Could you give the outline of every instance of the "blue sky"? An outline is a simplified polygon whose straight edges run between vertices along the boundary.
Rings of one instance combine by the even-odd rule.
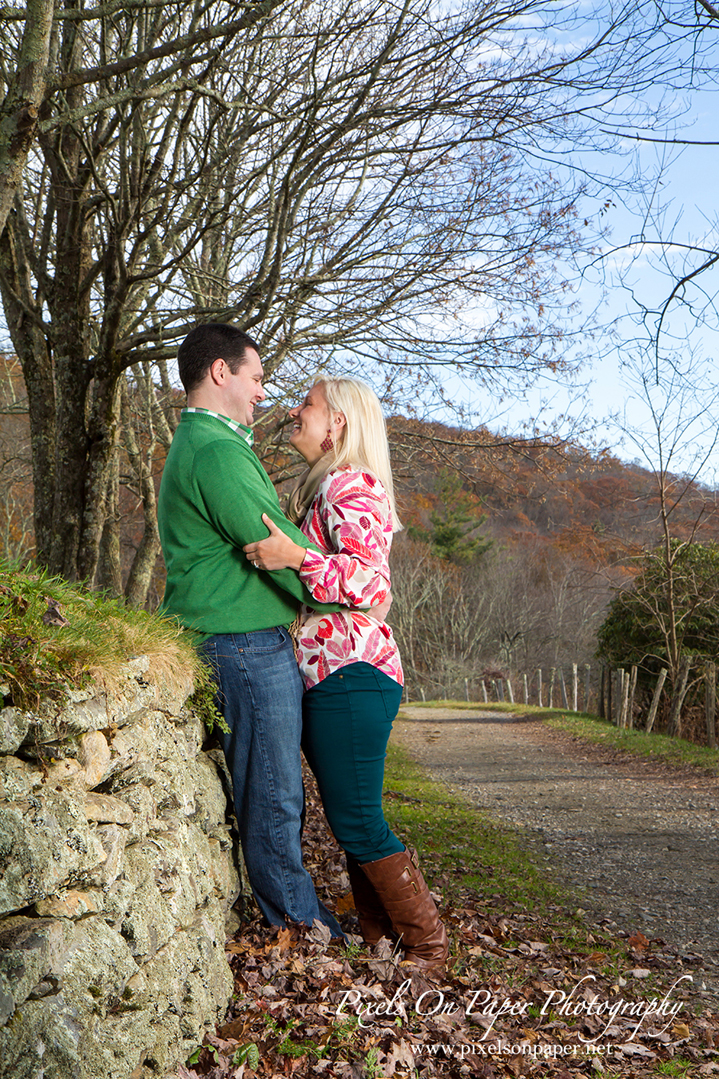
[[[500,422],[513,432],[537,415],[545,422],[557,421],[569,431],[575,421],[578,431],[609,445],[620,457],[648,464],[632,438],[625,438],[610,416],[619,413],[625,425],[631,423],[646,430],[648,413],[632,384],[631,372],[638,354],[637,342],[647,345],[648,335],[638,320],[642,305],[654,312],[670,294],[672,282],[661,264],[668,262],[683,273],[703,260],[687,248],[695,243],[719,251],[719,215],[715,209],[719,166],[719,90],[708,88],[684,94],[685,113],[668,137],[714,143],[718,145],[665,146],[660,143],[640,143],[637,153],[643,176],[661,175],[644,193],[622,200],[616,196],[603,216],[608,232],[598,255],[586,263],[577,287],[577,324],[593,312],[597,326],[586,361],[575,384],[543,380],[524,400],[507,401]],[[710,392],[711,372],[719,372],[719,318],[713,317],[712,300],[719,292],[719,265],[701,276],[687,294],[692,309],[673,303],[665,321],[658,363],[689,363],[692,356],[695,369],[702,367],[697,413],[708,403],[700,389]],[[686,434],[687,445],[676,461],[689,472],[697,450],[705,451],[706,441],[700,447],[698,430]],[[713,452],[701,469],[702,479],[713,486],[719,485],[719,453]],[[595,215],[605,198],[599,193],[585,201],[585,214]],[[625,163],[617,158],[617,170]]]

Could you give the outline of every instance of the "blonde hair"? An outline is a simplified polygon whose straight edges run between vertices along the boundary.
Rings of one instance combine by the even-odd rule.
[[[368,471],[381,482],[387,494],[391,510],[393,533],[402,529],[396,507],[386,426],[379,399],[370,386],[356,378],[344,377],[333,379],[319,379],[313,384],[322,388],[330,411],[340,412],[344,415],[346,423],[341,440],[335,443],[332,468],[351,465]]]

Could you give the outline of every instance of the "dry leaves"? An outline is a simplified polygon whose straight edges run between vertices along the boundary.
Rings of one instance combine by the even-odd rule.
[[[235,978],[236,997],[217,1033],[208,1037],[198,1059],[177,1072],[184,1079],[240,1079],[323,1076],[344,1079],[439,1076],[456,1079],[532,1076],[542,1079],[610,1075],[615,1079],[656,1078],[658,1065],[671,1061],[691,1075],[719,1075],[719,1020],[716,1001],[701,989],[700,956],[681,954],[660,940],[649,940],[630,926],[617,939],[601,926],[588,926],[584,949],[574,950],[561,939],[561,911],[550,922],[529,911],[496,909],[467,890],[458,902],[442,909],[454,947],[447,973],[428,975],[401,961],[387,941],[370,953],[355,936],[350,950],[330,943],[324,926],[265,929],[257,921],[246,926],[226,947]],[[322,898],[338,913],[348,933],[357,932],[343,859],[326,829],[314,786],[308,783],[308,816],[305,834],[305,858]]]

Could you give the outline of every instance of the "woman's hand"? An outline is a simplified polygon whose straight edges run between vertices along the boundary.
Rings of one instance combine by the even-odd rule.
[[[287,568],[299,570],[306,554],[306,549],[293,541],[280,529],[273,522],[266,514],[262,513],[262,519],[270,534],[269,538],[257,541],[244,546],[243,550],[247,558],[256,568],[271,571]]]
[[[390,591],[382,602],[382,603],[369,609],[370,610],[364,612],[381,621],[385,621],[386,619],[392,604],[392,596]]]

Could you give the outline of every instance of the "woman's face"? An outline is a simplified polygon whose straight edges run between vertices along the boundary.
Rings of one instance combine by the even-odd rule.
[[[325,451],[320,447],[330,431],[335,436],[332,417],[322,385],[316,385],[310,389],[302,403],[289,411],[289,415],[295,422],[289,441],[311,466],[322,457]]]

